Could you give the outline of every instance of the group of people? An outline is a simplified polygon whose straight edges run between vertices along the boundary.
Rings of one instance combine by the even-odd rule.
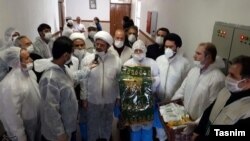
[[[111,136],[114,141],[123,140],[121,131],[116,127],[121,113],[113,110],[119,108],[121,103],[118,79],[122,66],[147,66],[151,68],[152,86],[152,94],[155,98],[154,119],[148,123],[131,125],[129,129],[130,141],[153,141],[153,128],[156,128],[156,137],[161,141],[167,140],[167,136],[159,116],[158,102],[181,101],[192,120],[183,131],[183,135],[193,140],[204,140],[210,133],[210,126],[216,124],[223,124],[235,126],[247,126],[250,122],[249,108],[250,92],[250,56],[239,56],[233,60],[226,77],[220,70],[216,62],[217,51],[215,46],[208,42],[200,43],[195,51],[193,63],[186,59],[180,51],[182,40],[178,34],[169,32],[168,28],[158,28],[154,44],[146,46],[142,40],[138,39],[138,28],[134,25],[121,29],[117,29],[113,38],[107,31],[98,31],[96,27],[89,27],[87,39],[81,30],[72,33],[66,36],[59,36],[58,32],[52,34],[49,24],[40,24],[37,30],[39,35],[33,44],[27,36],[19,33],[12,28],[6,31],[6,42],[0,50],[1,75],[0,86],[0,119],[10,139],[16,141],[76,141],[77,126],[80,126],[81,140],[88,141],[104,140],[109,141]]]
[[[65,18],[66,20],[65,19],[65,24],[63,28],[62,35],[65,36],[69,37],[73,32],[78,32],[83,33],[87,31],[87,30],[85,26],[82,22],[80,16],[76,17],[76,22],[74,22],[71,16],[69,16]],[[95,17],[93,21],[94,23],[88,27],[91,28],[95,28],[97,32],[98,31],[102,31],[102,25],[101,27],[100,21],[98,17]]]

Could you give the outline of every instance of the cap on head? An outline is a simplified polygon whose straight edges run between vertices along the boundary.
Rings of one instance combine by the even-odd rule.
[[[100,31],[96,33],[94,37],[94,41],[97,41],[95,40],[100,39],[104,41],[109,44],[110,47],[113,43],[113,39],[111,35],[109,35],[111,34],[105,31]]]

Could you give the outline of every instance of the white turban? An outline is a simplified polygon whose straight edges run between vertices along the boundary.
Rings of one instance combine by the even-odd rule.
[[[81,40],[85,41],[86,38],[85,38],[84,34],[77,32],[75,32],[70,35],[70,39],[73,41],[77,39],[81,39]]]
[[[96,39],[100,39],[104,41],[110,45],[110,47],[113,43],[113,39],[111,35],[109,35],[111,34],[105,31],[100,31],[96,33],[94,37],[94,41],[96,41]]]
[[[143,53],[146,53],[147,51],[147,49],[143,41],[142,40],[138,40],[135,42],[134,43],[132,47],[132,49],[133,53],[136,49],[139,49],[143,51]]]

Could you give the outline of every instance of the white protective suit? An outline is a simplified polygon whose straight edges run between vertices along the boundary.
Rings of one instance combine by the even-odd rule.
[[[48,58],[52,57],[52,50],[53,42],[54,42],[52,38],[48,43],[48,44],[44,41],[42,40],[40,36],[36,38],[34,44],[33,43],[34,49],[34,53],[39,55],[43,58]]]
[[[6,51],[6,58],[8,65],[13,68],[2,81],[0,84],[0,118],[9,137],[14,141],[40,141],[40,124],[39,120],[40,116],[39,115],[40,99],[41,99],[38,88],[38,85],[36,81],[36,77],[33,71],[25,71],[20,68],[20,48],[12,47]]]
[[[68,73],[69,71],[67,67],[62,68],[59,66],[51,62],[48,63],[49,68],[44,71],[39,83],[39,88],[41,95],[41,132],[44,137],[49,140],[56,140],[57,136],[66,133],[70,138],[72,132],[76,131],[78,109],[78,105],[73,85],[73,81]]]
[[[158,66],[160,71],[160,84],[157,91],[158,91],[158,96],[160,99],[161,100],[171,100],[172,97],[177,90],[181,85],[191,67],[190,62],[185,58],[177,53],[174,57],[170,59],[168,58],[164,55],[159,56],[156,60]]]
[[[154,93],[156,92],[156,88],[157,88],[160,82],[159,69],[156,62],[152,59],[146,57],[140,62],[137,61],[133,58],[132,58],[127,61],[122,65],[127,66],[146,66],[151,67],[151,75],[154,81],[153,80],[152,91]],[[133,45],[132,50],[134,51],[136,49],[142,49],[144,54],[146,54],[146,48],[144,44],[141,40],[137,40]]]
[[[152,89],[152,91],[153,95],[156,91],[156,87],[157,88],[160,82],[160,74],[159,69],[156,62],[152,59],[150,58],[144,57],[142,61],[139,62],[133,58],[129,59],[128,61],[124,63],[124,66],[147,66],[151,68],[151,75],[153,80]],[[132,48],[133,52],[135,49],[141,49],[145,55],[146,57],[146,50],[147,52],[145,45],[142,40],[138,40],[133,44]],[[150,129],[152,126],[152,122],[151,122],[149,123],[148,123],[140,125],[132,125],[131,127],[133,131],[137,131],[141,129],[142,128],[146,129]]]
[[[118,56],[121,60],[122,65],[123,64],[132,57],[132,49],[126,46],[124,46],[124,49],[122,51],[121,56],[119,56],[118,52],[115,50],[113,46],[112,45],[109,49],[109,51],[111,51],[114,55]]]
[[[219,92],[224,86],[225,78],[224,74],[218,69],[215,63],[212,63],[204,72],[200,73],[200,68],[196,67],[192,68],[183,82],[181,86],[176,92],[174,96],[173,95],[172,100],[183,99],[184,106],[186,110],[193,120],[196,120],[200,118],[206,108],[216,99]]]
[[[84,83],[85,83],[83,87],[82,86],[81,98],[84,99],[88,99],[88,101],[95,104],[112,103],[113,103],[119,94],[119,89],[117,75],[119,74],[121,67],[120,59],[116,56],[112,54],[108,51],[104,57],[105,58],[98,58],[99,62],[99,63],[96,67],[92,69],[87,79]],[[95,58],[95,54],[88,54],[82,61],[82,69],[86,68]]]

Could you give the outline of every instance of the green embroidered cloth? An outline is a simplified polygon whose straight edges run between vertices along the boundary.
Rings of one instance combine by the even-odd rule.
[[[119,79],[120,93],[121,101],[121,105],[122,119],[125,125],[129,125],[136,124],[145,123],[153,120],[153,97],[151,87],[152,86],[151,71],[150,67],[138,66],[131,67],[125,66],[123,68],[122,66],[121,74]]]

